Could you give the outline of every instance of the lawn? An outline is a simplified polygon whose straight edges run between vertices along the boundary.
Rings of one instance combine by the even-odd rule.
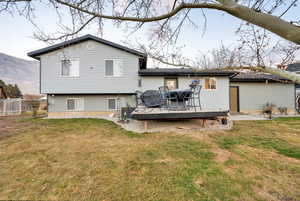
[[[126,131],[109,121],[97,119],[77,119],[49,120],[25,118],[21,119],[0,118],[0,171],[0,200],[6,199],[13,200],[80,200],[119,201],[168,201],[202,200],[213,201],[231,201],[254,200],[261,201],[265,200],[292,201],[300,200],[300,118],[283,118],[270,121],[245,121],[235,122],[233,129],[229,131],[212,131],[184,133],[153,133],[139,134]]]

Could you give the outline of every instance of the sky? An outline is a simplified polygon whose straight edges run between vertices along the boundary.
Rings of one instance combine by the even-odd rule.
[[[178,41],[178,45],[185,45],[184,52],[187,55],[195,56],[200,52],[205,53],[210,50],[220,47],[221,43],[226,46],[235,45],[238,38],[235,34],[236,29],[240,25],[241,21],[238,19],[218,11],[206,11],[207,19],[208,19],[206,32],[202,37],[202,32],[203,18],[198,9],[192,12],[192,16],[198,23],[199,29],[196,30],[191,27],[185,27]],[[48,46],[48,45],[33,38],[33,34],[36,30],[34,26],[24,18],[20,16],[12,16],[6,13],[2,13],[0,16],[0,25],[1,29],[0,34],[0,52],[20,58],[31,60],[27,55],[28,52]],[[39,6],[36,10],[36,15],[35,22],[42,27],[44,31],[53,33],[53,32],[57,31],[56,17],[53,12],[49,11],[48,6]],[[127,33],[123,30],[112,25],[112,21],[106,21],[103,31],[103,38],[114,42],[122,44],[122,42],[127,40]],[[292,18],[299,17],[300,13],[300,8],[298,7],[292,10],[285,18]],[[147,40],[144,33],[147,30],[143,30],[137,35],[133,37],[143,38],[142,39]],[[91,34],[95,34],[92,26],[91,29],[81,33],[84,34],[89,33]]]

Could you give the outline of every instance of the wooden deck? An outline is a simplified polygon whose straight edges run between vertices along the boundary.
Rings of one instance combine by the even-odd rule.
[[[216,119],[219,117],[227,117],[229,112],[230,111],[216,110],[200,110],[194,111],[196,110],[179,111],[161,110],[157,108],[152,108],[154,109],[147,109],[145,110],[141,109],[137,109],[131,113],[131,117],[138,120],[170,120],[191,119]]]

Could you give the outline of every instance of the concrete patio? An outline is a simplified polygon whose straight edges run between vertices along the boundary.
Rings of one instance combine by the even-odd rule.
[[[231,116],[230,114],[230,119],[234,121],[252,120],[269,120],[266,116],[259,114],[232,114]],[[275,114],[274,113],[273,118],[284,117],[300,117],[300,114],[291,114],[285,115]]]

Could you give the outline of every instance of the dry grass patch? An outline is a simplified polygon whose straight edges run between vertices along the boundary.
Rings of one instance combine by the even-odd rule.
[[[300,167],[297,152],[300,145],[297,138],[291,143],[287,140],[292,136],[299,137],[299,131],[294,129],[300,121],[296,119],[258,122],[237,122],[232,131],[193,132],[184,134],[168,133],[139,134],[126,131],[111,122],[98,119],[76,119],[52,120],[26,119],[15,124],[29,124],[29,128],[5,138],[0,139],[0,175],[0,199],[13,199],[92,200],[121,201],[132,200],[169,200],[176,201],[191,200],[207,201],[220,200],[224,201],[253,200],[298,200],[300,193],[298,188],[300,184]],[[278,135],[285,130],[292,134]]]

